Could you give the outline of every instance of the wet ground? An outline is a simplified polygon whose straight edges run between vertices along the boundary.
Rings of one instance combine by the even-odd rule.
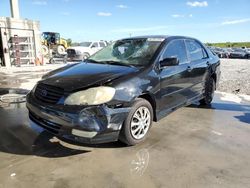
[[[250,187],[250,97],[246,95],[236,95],[217,92],[211,107],[203,108],[195,104],[178,110],[160,121],[153,126],[145,143],[132,147],[125,147],[121,142],[90,146],[78,145],[61,141],[29,121],[24,99],[25,95],[41,77],[45,73],[63,65],[28,68],[22,67],[16,69],[1,71],[0,78],[0,188],[56,187],[60,188],[69,187],[163,187],[175,188],[192,187],[223,187],[227,188],[244,187]]]
[[[81,146],[67,143],[59,140],[43,130],[28,120],[28,113],[24,103],[18,103],[6,105],[0,108],[0,115],[1,119],[0,128],[0,188],[4,187],[8,188],[15,187],[23,188],[34,187],[56,187],[60,188],[69,187],[168,187],[187,187],[223,187],[227,188],[244,187],[250,187],[250,101],[249,96],[239,96],[223,93],[217,93],[211,107],[205,108],[194,105],[182,108],[171,114],[154,125],[147,140],[142,144],[132,147],[125,147],[121,142],[91,146]]]

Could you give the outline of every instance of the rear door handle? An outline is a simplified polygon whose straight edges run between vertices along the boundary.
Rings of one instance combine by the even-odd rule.
[[[193,68],[190,66],[188,66],[187,69],[188,72],[191,72]]]

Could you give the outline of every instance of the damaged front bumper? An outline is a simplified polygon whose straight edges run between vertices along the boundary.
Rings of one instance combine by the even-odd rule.
[[[29,116],[30,120],[46,130],[59,137],[83,143],[91,144],[104,143],[108,142],[117,141],[119,137],[119,135],[122,125],[130,110],[130,107],[123,108],[121,107],[117,108],[113,108],[103,105],[84,107],[81,109],[78,107],[73,107],[61,105],[46,105],[42,103],[35,98],[31,92],[27,96],[27,102],[26,104],[29,111]]]

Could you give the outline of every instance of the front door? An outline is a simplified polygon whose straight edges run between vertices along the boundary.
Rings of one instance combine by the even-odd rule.
[[[191,91],[192,82],[190,78],[190,64],[188,60],[184,40],[180,39],[174,39],[168,43],[160,59],[163,59],[173,57],[177,57],[179,61],[179,65],[173,66],[169,66],[162,68],[159,74],[160,78],[161,98],[160,109],[163,113],[172,109],[186,102],[192,95],[192,89]]]

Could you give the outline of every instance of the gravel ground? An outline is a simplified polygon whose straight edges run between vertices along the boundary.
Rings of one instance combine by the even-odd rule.
[[[250,60],[232,59],[221,59],[221,76],[218,91],[237,94],[245,94],[250,95]],[[30,90],[38,80],[40,80],[41,76],[47,72],[63,66],[66,64],[61,64],[49,65],[33,67],[34,66],[26,67],[25,66],[16,68],[14,66],[12,69],[0,68],[0,88],[9,88],[11,84],[11,86],[16,88],[20,88]]]
[[[220,82],[218,90],[223,92],[239,94],[245,94],[250,95],[250,60],[232,59],[221,59],[221,75]]]

